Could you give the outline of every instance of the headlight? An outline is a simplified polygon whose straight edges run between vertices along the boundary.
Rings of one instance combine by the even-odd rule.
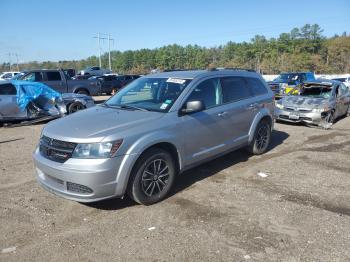
[[[312,112],[320,113],[329,111],[331,109],[327,107],[324,108],[316,108],[312,109]]]
[[[284,109],[284,106],[280,103],[275,103],[275,106],[280,109]]]
[[[97,143],[85,144],[78,144],[75,149],[72,156],[74,158],[84,158],[88,159],[101,158],[110,158],[114,156],[121,145],[123,141],[124,140],[116,140],[118,141],[110,142]]]

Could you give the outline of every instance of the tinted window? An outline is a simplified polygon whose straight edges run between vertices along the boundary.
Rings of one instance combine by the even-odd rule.
[[[42,81],[43,77],[42,78],[42,73],[40,72],[33,72],[31,73],[30,73],[26,75],[22,78],[22,80],[29,81]]]
[[[190,95],[187,101],[194,101],[201,100],[204,104],[206,108],[210,108],[220,104],[221,99],[219,89],[219,82],[217,78],[213,78],[215,79],[210,79],[206,80],[201,83],[196,87],[195,88]]]
[[[92,67],[91,70],[100,70],[100,68],[98,67]]]
[[[47,72],[47,80],[50,81],[61,81],[61,76],[59,72]]]
[[[262,95],[267,93],[267,90],[264,85],[259,79],[253,78],[246,78],[247,83],[252,92],[254,96]]]
[[[243,78],[239,77],[224,77],[226,78],[221,78],[221,83],[223,99],[223,103],[226,103],[240,100],[248,98],[252,96],[248,87],[247,87],[245,82]]]
[[[17,93],[15,86],[14,86],[11,84],[1,84],[0,87],[0,95],[16,95]]]

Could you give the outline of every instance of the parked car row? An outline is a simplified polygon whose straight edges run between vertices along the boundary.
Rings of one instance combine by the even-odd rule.
[[[174,184],[177,174],[225,153],[244,147],[253,154],[263,154],[269,149],[274,121],[301,122],[316,125],[323,123],[333,124],[334,120],[350,112],[350,90],[344,83],[334,80],[310,80],[304,79],[293,86],[288,82],[283,91],[278,91],[282,98],[275,102],[274,98],[276,94],[263,79],[261,75],[251,70],[233,69],[211,69],[213,70],[170,71],[143,76],[128,84],[103,104],[49,123],[43,129],[39,144],[33,155],[37,173],[37,180],[47,190],[63,197],[81,202],[92,202],[115,197],[122,197],[126,194],[138,203],[149,205],[165,199]],[[20,81],[13,81],[0,85],[0,90],[7,90],[5,96],[7,103],[19,107],[11,112],[25,112],[26,117],[33,117],[33,111],[47,114],[51,111],[55,117],[72,108],[70,114],[83,108],[72,106],[79,99],[87,96],[68,95],[69,99],[43,84],[49,77],[50,70],[38,70],[26,73],[24,77],[41,73],[43,83]],[[117,77],[101,76],[86,80],[101,83],[110,81],[112,86]],[[37,94],[32,89],[24,86],[37,84],[47,87]],[[63,72],[59,71],[61,77],[68,78]]]

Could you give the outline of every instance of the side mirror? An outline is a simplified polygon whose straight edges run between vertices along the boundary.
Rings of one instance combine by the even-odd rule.
[[[181,115],[190,114],[205,110],[205,106],[203,102],[199,100],[197,101],[190,101],[186,103],[185,107],[181,109],[180,113]]]

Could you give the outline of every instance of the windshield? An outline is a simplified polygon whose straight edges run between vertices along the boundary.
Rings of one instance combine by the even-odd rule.
[[[310,86],[312,87],[304,88],[302,89],[300,93],[301,96],[319,98],[327,98],[331,97],[332,89],[331,87],[327,86]]]
[[[122,89],[114,96],[109,99],[105,104],[106,106],[117,107],[126,107],[130,108],[161,112],[168,112],[168,111],[181,93],[185,88],[191,81],[190,79],[168,78],[139,78],[128,85]]]

